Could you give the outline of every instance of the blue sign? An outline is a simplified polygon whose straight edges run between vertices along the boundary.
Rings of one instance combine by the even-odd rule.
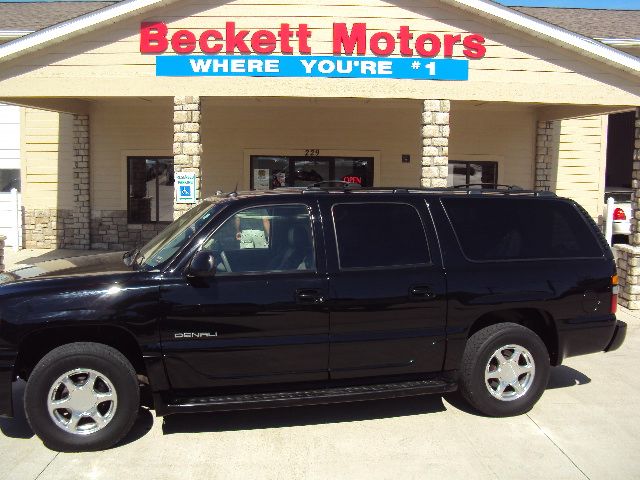
[[[156,56],[156,76],[181,77],[191,76],[272,77],[316,77],[339,78],[383,78],[429,80],[468,80],[469,61],[464,59],[441,59],[406,57],[400,58],[380,57],[324,56],[222,55],[209,56],[201,55]]]
[[[195,186],[196,178],[195,173],[176,172],[174,178],[174,185],[176,197],[176,203],[196,203],[196,192]]]

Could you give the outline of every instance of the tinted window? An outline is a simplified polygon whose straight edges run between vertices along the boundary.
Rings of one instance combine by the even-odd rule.
[[[572,204],[562,201],[533,199],[495,198],[472,199],[464,198],[447,198],[442,201],[458,237],[463,252],[469,259],[479,261],[547,258],[592,257],[602,256],[601,249],[591,229]]]
[[[217,262],[216,269],[218,274],[234,273],[315,270],[315,258],[309,209],[304,205],[277,205],[251,208],[240,211],[225,221],[205,243],[201,249],[213,252]]]
[[[174,178],[174,171],[173,158],[149,157],[128,157],[128,219],[130,223],[171,222],[173,218]]]
[[[380,203],[371,203],[367,204],[337,204],[332,208],[341,268],[380,267],[423,264],[430,262],[424,229],[418,213],[415,208],[408,204]]]

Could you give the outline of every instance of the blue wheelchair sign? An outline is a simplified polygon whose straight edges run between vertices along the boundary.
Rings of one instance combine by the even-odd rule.
[[[195,173],[189,173],[177,172],[175,175],[175,187],[176,203],[196,203],[195,179]]]

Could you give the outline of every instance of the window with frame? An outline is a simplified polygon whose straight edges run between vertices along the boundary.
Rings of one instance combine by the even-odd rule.
[[[172,157],[156,157],[132,156],[127,158],[128,223],[144,223],[171,222],[173,218],[174,176],[174,163]]]
[[[315,252],[312,232],[311,215],[307,206],[299,204],[278,205],[254,207],[242,210],[226,220],[203,245],[202,250],[211,251],[216,259],[216,274],[274,272],[315,271]]]
[[[281,187],[300,187],[312,185],[319,182],[335,180],[353,183],[366,187],[373,187],[373,157],[337,157],[315,156],[250,156],[250,167],[251,171],[250,186],[252,190],[266,190]]]
[[[602,257],[602,250],[594,233],[577,209],[569,202],[561,200],[530,198],[444,198],[442,202],[449,217],[464,255],[472,261],[494,261]]]
[[[430,260],[429,251],[425,231],[418,211],[411,205],[403,203],[346,203],[334,205],[332,210],[340,267],[341,269],[358,268],[409,266],[428,264]]]
[[[453,187],[463,185],[474,185],[478,188],[482,187],[487,188],[495,188],[498,182],[498,163],[490,161],[449,161],[447,185]]]

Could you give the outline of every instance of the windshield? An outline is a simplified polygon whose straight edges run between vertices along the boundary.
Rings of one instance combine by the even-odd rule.
[[[207,223],[216,212],[223,208],[223,204],[214,204],[210,202],[203,202],[190,210],[172,223],[140,249],[138,260],[139,265],[143,268],[148,269],[152,269],[157,267],[170,258],[189,241],[189,239]]]

